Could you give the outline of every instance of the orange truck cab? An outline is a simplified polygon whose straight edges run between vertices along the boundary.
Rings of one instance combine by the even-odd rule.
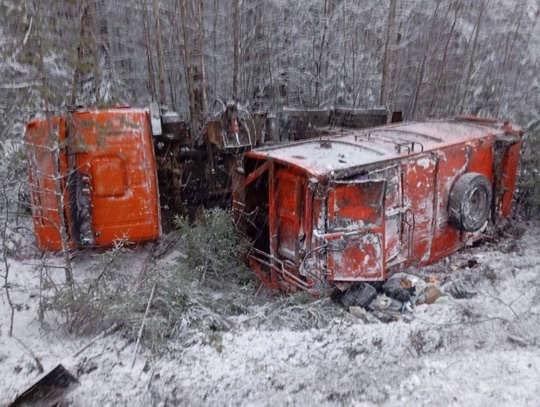
[[[33,218],[38,248],[42,251],[62,249],[61,227],[65,227],[68,235],[67,247],[82,246],[109,246],[122,239],[131,242],[157,239],[160,234],[160,217],[156,170],[150,125],[149,113],[145,110],[118,108],[98,111],[77,111],[65,117],[33,120],[26,125],[26,148],[29,167]],[[62,217],[65,224],[61,225]]]
[[[407,122],[364,130],[344,129],[328,129],[317,139],[257,149],[245,154],[243,165],[234,175],[233,209],[236,219],[252,239],[255,247],[249,257],[250,264],[265,284],[272,288],[290,291],[302,289],[317,293],[329,285],[345,289],[353,283],[361,281],[384,281],[388,271],[395,271],[414,265],[427,265],[479,239],[487,225],[508,216],[511,209],[522,135],[520,128],[496,120],[471,117],[453,119]]]

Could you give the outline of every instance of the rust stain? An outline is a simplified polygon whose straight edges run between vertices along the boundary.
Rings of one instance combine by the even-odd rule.
[[[388,270],[396,271],[412,265],[425,265],[437,260],[480,238],[485,224],[497,218],[508,216],[515,183],[522,133],[520,128],[499,121],[465,117],[455,119],[402,123],[360,131],[353,129],[327,132],[323,141],[309,140],[282,146],[263,147],[246,153],[244,171],[236,175],[238,184],[248,180],[243,186],[243,198],[232,202],[236,212],[249,219],[257,252],[249,261],[259,275],[268,275],[263,280],[270,288],[287,290],[306,289],[315,294],[329,284],[344,287],[355,281],[384,281]],[[480,226],[472,232],[448,220],[449,205],[463,217],[476,216],[471,209],[484,201],[450,203],[449,199],[458,179],[469,173],[478,174],[475,179],[486,180],[496,192],[494,205],[486,210],[495,215],[477,220]],[[459,195],[466,199],[483,193],[479,185],[465,185],[471,193]],[[263,178],[266,182],[262,186],[256,181]],[[286,274],[281,264],[288,265]],[[476,211],[484,216],[485,211]],[[272,170],[266,171],[268,164]]]

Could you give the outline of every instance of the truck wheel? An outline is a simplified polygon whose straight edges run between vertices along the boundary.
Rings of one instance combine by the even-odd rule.
[[[492,192],[491,184],[488,179],[484,175],[477,173],[468,173],[463,175],[455,182],[450,193],[448,211],[450,220],[453,225],[459,229],[469,232],[474,232],[480,229],[488,218],[491,206]]]

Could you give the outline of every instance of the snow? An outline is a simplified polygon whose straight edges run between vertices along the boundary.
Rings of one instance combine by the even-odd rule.
[[[262,304],[254,317],[239,316],[233,320],[233,329],[227,332],[202,333],[194,336],[191,345],[158,355],[141,348],[134,359],[135,346],[118,333],[104,334],[93,337],[72,337],[52,324],[47,328],[41,327],[37,319],[39,292],[38,257],[27,254],[10,258],[10,292],[17,309],[14,320],[14,338],[8,335],[9,311],[3,287],[0,302],[0,405],[7,405],[40,377],[33,358],[19,340],[40,359],[46,372],[61,363],[79,379],[81,386],[68,396],[68,405],[77,406],[343,406],[446,405],[537,406],[540,392],[540,317],[540,252],[540,224],[531,224],[522,238],[507,237],[496,244],[490,243],[464,250],[436,264],[419,271],[438,276],[442,281],[447,274],[471,281],[478,293],[474,298],[418,307],[412,316],[393,323],[368,323],[349,314],[337,314],[323,327],[302,329],[267,313],[268,304]],[[144,248],[129,253],[130,267],[136,267],[146,255]],[[93,257],[84,257],[75,261],[77,276],[87,269]],[[330,314],[335,304],[317,308]],[[174,253],[159,261],[171,261],[179,256]],[[470,270],[466,264],[472,259],[479,264]],[[307,311],[303,318],[311,318]]]
[[[382,154],[371,148],[345,141],[324,139],[320,141],[311,141],[294,144],[289,145],[285,147],[263,149],[259,152],[267,157],[271,157],[295,164],[299,166],[306,167],[318,174],[339,170],[351,167],[375,162],[381,159]]]

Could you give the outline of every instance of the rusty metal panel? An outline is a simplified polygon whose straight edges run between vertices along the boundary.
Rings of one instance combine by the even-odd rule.
[[[52,370],[45,375],[18,396],[8,407],[40,407],[57,406],[63,404],[63,400],[67,395],[78,387],[80,383],[69,371],[65,369],[63,365],[59,364]]]
[[[300,233],[300,225],[302,216],[300,207],[302,202],[301,185],[299,176],[284,169],[277,169],[276,174],[277,181],[275,198],[276,204],[276,221],[278,245],[277,250],[278,254],[297,263],[299,260],[297,256],[297,244]]]
[[[471,146],[469,156],[470,156],[467,168],[467,172],[473,172],[480,173],[486,176],[489,180],[493,180],[493,145],[491,137],[486,139],[476,140],[470,143]]]
[[[477,229],[469,233],[448,219],[449,197],[456,180],[468,173],[476,173],[491,185],[494,191],[496,213],[506,217],[509,211],[519,155],[521,130],[500,122],[463,119],[452,119],[401,124],[361,132],[355,131],[329,132],[320,140],[260,149],[247,154],[250,160],[269,162],[270,263],[286,251],[277,251],[278,243],[289,250],[291,262],[282,261],[290,268],[301,258],[300,267],[287,269],[308,281],[313,275],[336,283],[385,279],[385,267],[428,264],[479,238],[483,230]],[[299,180],[281,178],[273,168],[284,169]],[[272,266],[276,272],[271,278],[286,280],[280,267]],[[247,178],[252,182],[260,174],[254,173]],[[497,142],[502,138],[501,152],[497,149]],[[274,280],[272,287],[281,286]],[[293,249],[294,238],[298,242]],[[278,196],[279,206],[274,200]]]
[[[94,195],[100,197],[112,197],[124,195],[128,187],[126,170],[124,161],[120,157],[112,155],[106,155],[95,159],[93,162],[93,169]]]
[[[385,225],[385,199],[386,181],[368,181],[364,182],[347,182],[335,185],[329,195],[329,221],[331,228],[325,238],[328,243],[328,264],[334,281],[347,281],[380,280],[384,279],[385,273],[384,259],[385,255],[384,229]]]
[[[437,162],[436,156],[429,154],[421,155],[423,156],[411,158],[404,167],[405,176],[404,185],[405,207],[411,219],[406,240],[407,247],[406,257],[414,264],[427,260],[431,252],[431,247],[433,240],[433,224],[435,216],[435,209],[434,200],[436,199],[435,192],[436,184]]]
[[[222,130],[221,123],[218,119],[213,121],[208,121],[205,128],[207,141],[221,149],[225,148],[224,140],[222,136]]]
[[[220,120],[207,121],[205,128],[205,136],[207,141],[222,150],[232,149],[235,150],[248,148],[255,144],[255,133],[252,137],[250,128],[242,121],[239,118],[236,111],[229,108],[221,115]]]
[[[75,159],[78,172],[90,178],[91,188],[90,194],[92,227],[96,245],[112,245],[115,240],[123,238],[133,242],[157,239],[160,233],[160,222],[156,172],[148,113],[142,110],[124,109],[115,109],[107,111],[99,111],[79,112],[74,114],[75,142]]]
[[[500,205],[501,215],[504,217],[508,217],[511,211],[514,192],[516,183],[517,173],[517,169],[519,165],[521,146],[521,141],[507,150],[503,162],[503,168],[501,176],[502,181],[501,184],[502,195],[500,199]]]
[[[369,172],[369,175],[364,175],[360,176],[373,181],[387,181],[385,201],[385,252],[386,254],[385,261],[388,267],[388,262],[399,263],[406,259],[401,255],[402,245],[402,239],[407,237],[402,235],[403,223],[402,217],[405,210],[403,203],[403,195],[401,178],[402,173],[400,164],[389,165],[381,168],[377,168]]]
[[[332,278],[333,281],[382,281],[385,275],[384,270],[384,236],[383,232],[375,233],[368,232],[364,234],[344,235],[338,240],[330,240],[333,249],[329,253],[329,264],[333,271]]]

